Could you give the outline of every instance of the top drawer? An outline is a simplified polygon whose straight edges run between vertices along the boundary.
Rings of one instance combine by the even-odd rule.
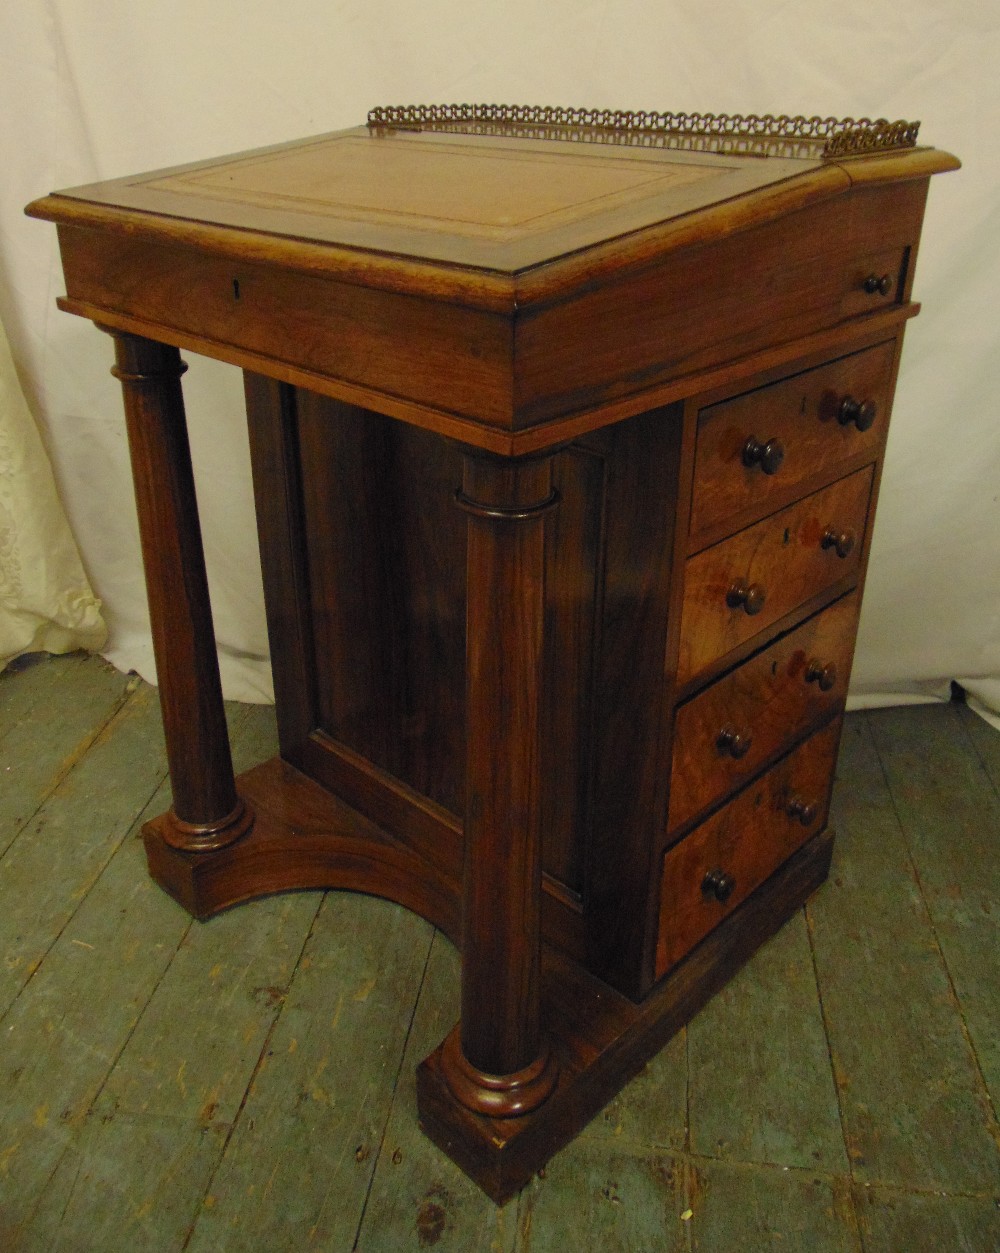
[[[797,499],[804,483],[820,475],[826,478],[839,477],[840,467],[866,453],[874,458],[885,433],[894,347],[889,341],[702,410],[699,417],[691,523],[691,552],[701,547],[700,537],[709,543],[723,524],[728,531]]]

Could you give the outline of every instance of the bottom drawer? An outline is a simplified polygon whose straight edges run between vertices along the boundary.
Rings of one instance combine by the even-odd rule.
[[[839,717],[795,749],[665,854],[661,883],[656,978],[661,977],[776,870],[790,855],[825,826],[841,722]]]

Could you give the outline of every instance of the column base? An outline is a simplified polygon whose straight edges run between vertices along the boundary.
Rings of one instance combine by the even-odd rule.
[[[508,1118],[527,1114],[538,1108],[555,1089],[558,1077],[558,1067],[547,1041],[539,1057],[527,1067],[507,1075],[497,1075],[482,1071],[472,1065],[461,1050],[460,1023],[456,1025],[442,1044],[441,1070],[453,1096],[464,1106],[473,1112],[496,1118]]]
[[[243,798],[238,798],[236,805],[230,813],[215,823],[205,824],[192,824],[179,819],[172,808],[163,818],[160,833],[164,841],[174,848],[189,852],[208,852],[231,845],[241,838],[252,828],[254,821],[254,811]]]

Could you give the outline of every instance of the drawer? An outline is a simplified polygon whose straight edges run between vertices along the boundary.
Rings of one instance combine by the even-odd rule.
[[[686,560],[677,682],[683,685],[719,659],[835,582],[856,575],[864,540],[873,469],[868,466]]]
[[[788,755],[665,854],[662,871],[655,975],[660,978],[782,865],[787,858],[825,826],[841,721],[839,717]]]
[[[854,591],[780,639],[680,706],[676,713],[670,791],[668,829],[673,831],[758,773],[763,763],[780,753],[801,729],[819,722],[845,700],[857,626],[859,595]]]
[[[731,519],[746,517],[749,522],[799,498],[802,484],[821,474],[828,480],[838,476],[838,468],[849,460],[868,454],[874,460],[887,426],[894,343],[888,342],[701,410],[699,417],[690,531],[692,551],[699,547],[698,536],[710,534]]]

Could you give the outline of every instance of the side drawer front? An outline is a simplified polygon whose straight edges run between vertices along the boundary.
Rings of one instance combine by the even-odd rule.
[[[675,830],[758,772],[765,761],[780,752],[800,731],[817,722],[845,701],[858,617],[859,596],[852,592],[683,704],[676,713],[670,791],[668,830]]]
[[[693,501],[690,528],[692,550],[699,548],[698,536],[711,534],[730,519],[767,514],[799,497],[801,485],[821,474],[834,478],[839,465],[867,453],[873,459],[886,431],[894,344],[890,342],[856,353],[757,390],[703,409],[699,416]],[[852,420],[852,402],[866,409]]]
[[[659,979],[737,907],[791,855],[825,826],[841,721],[839,717],[796,749],[665,854],[662,871],[655,975]],[[712,880],[732,881],[731,890],[720,900],[712,885]],[[812,813],[804,813],[795,806],[813,806]]]
[[[864,541],[873,470],[869,466],[687,560],[686,567],[677,681],[683,685],[714,662],[831,585],[856,574]],[[843,545],[841,552],[828,536],[849,536],[851,545]]]

